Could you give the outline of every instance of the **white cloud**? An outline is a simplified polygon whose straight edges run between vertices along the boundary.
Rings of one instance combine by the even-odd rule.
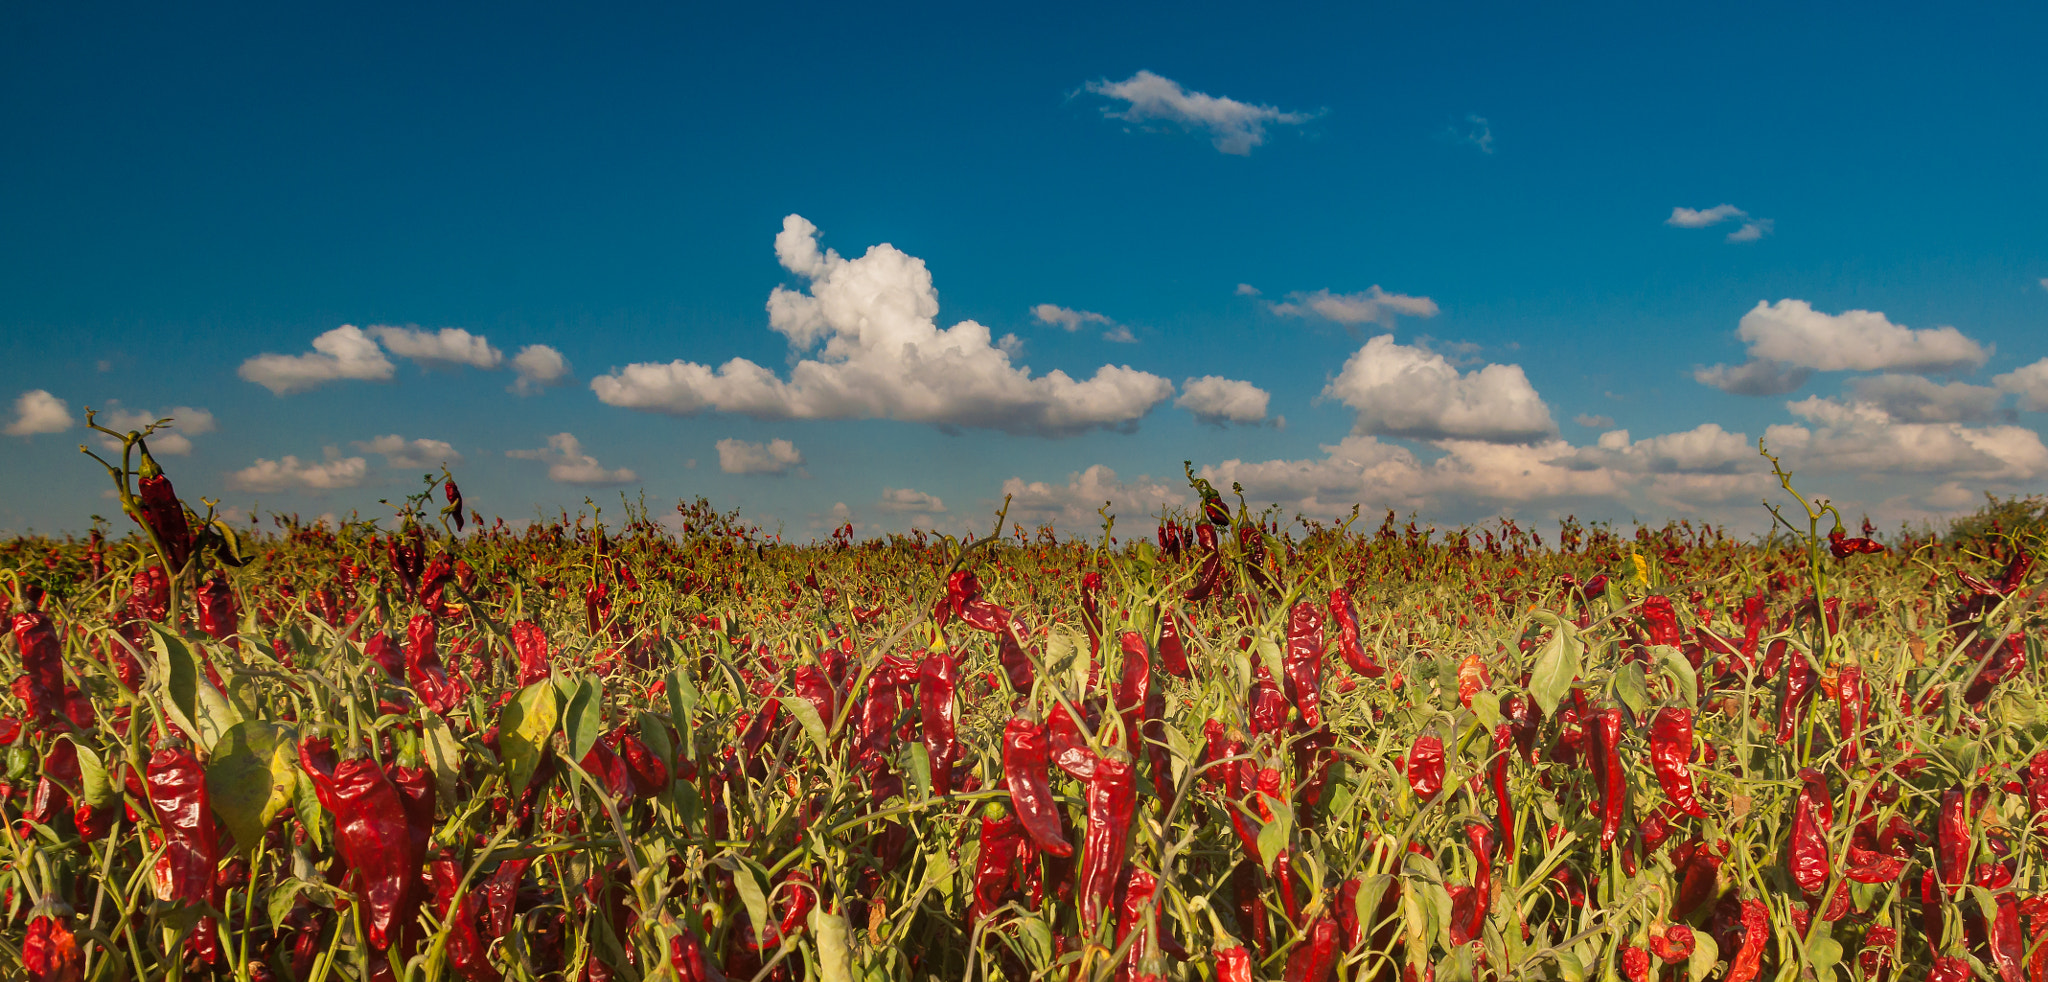
[[[1255,297],[1261,295],[1261,291],[1257,288],[1248,283],[1239,283],[1235,288],[1234,293],[1238,296],[1244,296]],[[2048,285],[2048,280],[2043,282]]]
[[[570,433],[565,432],[548,437],[546,448],[506,451],[509,458],[541,461],[548,464],[548,475],[551,480],[565,484],[595,486],[624,484],[637,479],[637,474],[629,468],[608,469],[604,467],[591,455],[584,453],[579,440]]]
[[[5,434],[13,436],[25,436],[60,432],[69,428],[74,422],[67,404],[44,389],[21,392],[14,404],[14,419],[5,427]]]
[[[356,441],[351,445],[360,452],[375,453],[384,456],[386,465],[393,468],[412,469],[459,465],[464,458],[449,442],[423,438],[408,440],[397,434],[386,434],[367,441]]]
[[[1797,367],[1767,359],[1753,358],[1743,364],[1735,366],[1719,364],[1694,368],[1693,378],[1698,382],[1732,394],[1754,396],[1773,396],[1786,394],[1802,387],[1812,374],[1811,368]]]
[[[1741,243],[1757,241],[1774,231],[1774,220],[1766,218],[1758,218],[1747,221],[1740,227],[1724,236],[1727,243]]]
[[[1033,316],[1042,324],[1058,326],[1071,333],[1090,323],[1112,324],[1111,318],[1099,313],[1066,308],[1048,303],[1041,303],[1031,309]]]
[[[764,443],[751,443],[735,439],[723,439],[716,442],[721,471],[730,474],[760,474],[781,475],[801,466],[805,462],[803,457],[790,440],[777,438]]]
[[[1822,371],[1898,371],[1943,373],[1979,367],[1989,358],[1989,351],[1951,326],[1915,330],[1891,323],[1880,311],[1849,310],[1835,316],[1815,310],[1804,300],[1786,299],[1774,304],[1761,301],[1742,318],[1736,335],[1749,345],[1749,355]]]
[[[1090,379],[1077,380],[1058,370],[1035,377],[992,342],[988,328],[970,320],[942,330],[935,325],[939,301],[925,262],[886,244],[876,245],[858,260],[819,250],[814,225],[792,214],[775,240],[781,264],[809,281],[809,293],[775,287],[767,304],[771,329],[788,337],[793,355],[805,354],[823,342],[817,357],[797,360],[786,382],[756,363],[737,357],[716,368],[688,361],[632,364],[591,380],[591,388],[607,405],[687,415],[710,409],[772,419],[887,418],[945,426],[975,427],[1041,435],[1065,435],[1096,428],[1129,428],[1174,391],[1167,379],[1125,366],[1101,366]]]
[[[1630,474],[1685,474],[1698,475],[1731,474],[1754,471],[1762,465],[1762,459],[1746,434],[1729,432],[1709,421],[1690,430],[1632,441],[1627,430],[1612,430],[1600,435],[1594,446],[1579,448],[1566,459],[1569,466],[1581,469],[1607,469]]]
[[[1442,440],[1433,444],[1443,454],[1427,463],[1405,447],[1384,443],[1372,436],[1350,436],[1335,445],[1324,445],[1321,459],[1250,462],[1234,459],[1200,469],[1199,474],[1216,484],[1243,483],[1248,500],[1277,502],[1311,517],[1328,517],[1346,513],[1355,502],[1371,508],[1423,509],[1442,514],[1533,502],[1617,498],[1627,486],[1613,470],[1568,467],[1574,448],[1560,440],[1534,445],[1506,445],[1467,440]]]
[[[2048,412],[2048,358],[2044,358],[2029,365],[1994,377],[1993,382],[2000,390],[2019,394],[2020,409],[2033,412]]]
[[[878,505],[882,510],[900,513],[921,513],[932,514],[945,513],[947,510],[941,499],[928,493],[907,488],[885,488]]]
[[[513,358],[511,364],[518,377],[508,391],[522,396],[534,394],[547,387],[557,384],[566,379],[570,370],[569,363],[559,351],[547,345],[535,344],[526,346]]]
[[[1298,125],[1316,117],[1316,113],[1286,112],[1270,106],[1255,105],[1184,89],[1179,83],[1143,69],[1122,82],[1099,80],[1086,84],[1087,91],[1127,104],[1122,108],[1106,105],[1102,111],[1107,117],[1141,125],[1158,122],[1209,133],[1216,150],[1229,154],[1245,155],[1264,142],[1268,124]]]
[[[1351,294],[1333,294],[1327,289],[1320,289],[1311,293],[1295,292],[1288,294],[1289,301],[1272,305],[1271,310],[1275,315],[1305,317],[1314,315],[1342,324],[1377,323],[1389,328],[1393,327],[1396,314],[1427,318],[1437,316],[1439,306],[1428,297],[1418,297],[1386,292],[1376,284],[1365,291]]]
[[[1693,209],[1682,207],[1675,207],[1665,224],[1676,227],[1689,229],[1709,227],[1727,220],[1748,218],[1747,213],[1734,205],[1725,203],[1706,209]]]
[[[1128,326],[1118,324],[1103,333],[1103,339],[1115,343],[1137,343],[1137,339]]]
[[[1788,410],[1814,425],[1783,424],[1767,427],[1764,437],[1771,450],[1784,454],[1795,467],[1868,475],[1926,474],[1973,481],[2028,481],[2048,474],[2048,449],[2034,430],[2010,425],[1971,427],[1956,423],[1900,422],[1875,403],[1813,397],[1786,405]]]
[[[1441,355],[1418,347],[1401,346],[1385,335],[1373,338],[1347,360],[1341,372],[1322,392],[1359,412],[1353,432],[1430,439],[1465,439],[1496,443],[1532,443],[1557,433],[1550,411],[1518,365],[1493,364],[1462,374]]]
[[[1605,415],[1584,413],[1573,416],[1573,421],[1581,426],[1596,429],[1608,429],[1614,426],[1614,418]]]
[[[313,351],[296,355],[264,353],[246,360],[237,371],[241,378],[264,386],[279,396],[311,389],[328,382],[343,379],[382,381],[392,378],[394,367],[374,340],[357,327],[345,324],[318,336],[312,343]]]
[[[1992,419],[1998,415],[2003,395],[1997,388],[1958,382],[1940,384],[1918,375],[1883,374],[1853,379],[1847,385],[1854,400],[1874,404],[1896,421],[1923,423],[1972,422]]]
[[[1248,382],[1215,376],[1186,379],[1182,386],[1182,394],[1173,404],[1187,410],[1204,423],[1220,426],[1226,423],[1258,423],[1266,418],[1270,396],[1267,392]]]
[[[1475,114],[1469,114],[1466,120],[1470,127],[1459,138],[1460,142],[1472,145],[1487,155],[1494,153],[1493,143],[1494,139],[1487,119]]]
[[[1001,492],[1011,498],[1010,518],[1023,525],[1049,524],[1071,531],[1099,529],[1101,520],[1098,510],[1108,503],[1108,511],[1122,518],[1126,525],[1167,505],[1185,506],[1192,501],[1182,482],[1161,482],[1145,476],[1131,482],[1121,482],[1112,468],[1098,464],[1070,474],[1065,485],[1055,485],[1044,482],[1027,482],[1020,477],[1012,477],[1003,483]]]
[[[367,460],[362,457],[342,457],[334,447],[326,449],[326,459],[320,463],[302,462],[295,456],[287,455],[278,460],[258,459],[250,467],[227,474],[227,485],[234,490],[264,493],[299,490],[317,493],[360,486],[368,476]]]
[[[410,326],[400,327],[379,325],[370,327],[367,332],[380,341],[389,352],[427,366],[446,366],[465,365],[485,370],[495,369],[504,361],[502,352],[489,344],[486,338],[459,328],[444,328],[435,333]]]
[[[191,437],[216,431],[216,419],[209,410],[176,405],[160,414],[147,410],[129,410],[121,407],[117,401],[110,401],[109,408],[96,413],[96,421],[110,429],[121,431],[139,430],[159,420],[169,418],[172,422],[148,438],[148,446],[153,456],[187,456],[193,448]],[[100,443],[110,451],[118,451],[121,443],[112,437],[100,436]]]

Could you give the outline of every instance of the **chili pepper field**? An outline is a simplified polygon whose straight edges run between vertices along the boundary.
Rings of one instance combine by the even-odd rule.
[[[174,489],[136,432],[106,464],[127,516],[84,537],[5,542],[12,638],[0,650],[5,831],[0,843],[0,977],[13,979],[923,980],[1817,980],[2048,981],[2048,690],[2037,538],[1875,537],[1785,480],[1773,535],[1737,539],[1697,525],[1424,528],[1375,515],[1322,524],[1253,511],[1193,477],[1194,513],[1124,517],[1086,540],[994,521],[988,535],[783,544],[704,502],[509,526],[440,475],[378,523],[229,525]]]

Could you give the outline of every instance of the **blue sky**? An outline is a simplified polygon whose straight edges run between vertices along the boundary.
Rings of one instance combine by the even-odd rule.
[[[79,5],[9,11],[0,32],[0,412],[0,529],[74,529],[111,510],[99,469],[77,452],[83,408],[179,413],[186,439],[157,442],[181,491],[245,509],[366,514],[447,458],[476,508],[512,518],[645,492],[657,511],[699,493],[803,539],[848,519],[864,530],[983,527],[1008,486],[1021,519],[1085,531],[1106,499],[1127,527],[1186,495],[1181,460],[1311,518],[1392,507],[1448,523],[1495,516],[1695,517],[1761,527],[1756,437],[1769,434],[1807,485],[1891,524],[1971,507],[1981,490],[2038,491],[2048,476],[2048,197],[2042,7],[2022,4],[1929,16],[1925,8],[1398,6],[1310,8],[1036,6],[1006,15],[936,6],[569,10],[504,5],[185,11]]]

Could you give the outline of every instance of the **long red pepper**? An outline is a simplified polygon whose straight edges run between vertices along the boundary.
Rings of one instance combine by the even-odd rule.
[[[1760,900],[1744,899],[1741,903],[1741,919],[1743,932],[1740,947],[1732,959],[1724,982],[1752,982],[1759,972],[1765,945],[1770,935],[1767,906]]]
[[[1019,716],[1009,721],[1003,733],[1003,768],[1005,780],[1018,819],[1039,849],[1053,856],[1072,856],[1073,846],[1065,839],[1046,774],[1049,763],[1049,755],[1042,729]]]
[[[51,619],[40,610],[31,608],[14,613],[11,619],[11,629],[20,651],[24,672],[17,689],[26,704],[30,718],[40,723],[58,718],[64,693],[64,679],[60,643]]]
[[[1079,881],[1081,923],[1092,931],[1110,906],[1118,875],[1127,856],[1129,833],[1135,805],[1135,790],[1131,763],[1112,754],[1099,760],[1088,786],[1086,800],[1087,823],[1085,845]]]
[[[167,563],[174,574],[182,571],[191,555],[194,540],[184,508],[167,476],[163,474],[145,448],[143,452],[142,475],[138,481],[138,501],[142,520],[154,533],[165,549]]]
[[[1332,977],[1338,958],[1339,927],[1331,913],[1324,913],[1308,928],[1306,941],[1290,955],[1283,976],[1285,982],[1328,982]]]
[[[1788,867],[1794,882],[1809,895],[1819,895],[1826,885],[1830,868],[1826,837],[1833,820],[1832,798],[1823,775],[1815,769],[1805,767],[1800,773],[1802,784],[1795,806],[1788,853]]]
[[[1150,908],[1158,887],[1157,878],[1145,870],[1134,868],[1129,871],[1123,894],[1120,915],[1115,934],[1114,947],[1122,947],[1129,941],[1124,970],[1133,979],[1140,977],[1148,946],[1154,941],[1149,923],[1154,921]],[[1139,935],[1135,940],[1130,939],[1134,931]]]
[[[152,870],[152,886],[160,900],[199,903],[210,902],[215,868],[219,858],[218,840],[206,785],[204,768],[192,752],[179,743],[154,751],[145,769],[150,804],[165,838],[163,851]]]
[[[411,923],[422,898],[420,894],[419,858],[415,853],[407,808],[399,792],[376,762],[366,757],[334,763],[331,745],[323,738],[310,738],[299,743],[301,769],[312,779],[319,802],[335,816],[337,850],[359,878],[372,947],[382,951],[389,947]]]
[[[1625,717],[1624,710],[1618,707],[1608,707],[1597,712],[1594,720],[1602,762],[1601,773],[1603,781],[1602,821],[1599,841],[1603,849],[1613,847],[1628,810],[1627,791],[1627,775],[1620,756],[1620,745]]]
[[[919,672],[919,709],[924,731],[933,795],[945,795],[951,793],[953,764],[961,757],[962,748],[956,734],[955,690],[958,672],[957,662],[949,649],[937,645],[926,655]]]
[[[1650,735],[1652,763],[1661,788],[1674,806],[1692,817],[1705,817],[1704,811],[1697,800],[1691,772],[1690,758],[1693,750],[1693,725],[1692,710],[1682,707],[1662,707],[1653,718]]]
[[[1974,794],[1967,792],[1959,785],[1943,791],[1940,801],[1937,829],[1937,872],[1940,884],[1953,888],[1963,884],[1968,876],[1970,859],[1975,848],[1972,826],[1973,815],[1989,792],[1978,788]]]
[[[1160,615],[1160,631],[1157,647],[1162,667],[1170,674],[1178,678],[1186,679],[1191,677],[1191,670],[1185,654],[1185,643],[1182,637],[1178,614],[1172,610],[1161,610]]]
[[[1406,774],[1412,791],[1418,799],[1426,803],[1432,801],[1442,792],[1444,783],[1445,752],[1442,739],[1432,731],[1418,736],[1413,743],[1406,764]]]
[[[1234,944],[1229,946],[1218,948],[1215,952],[1215,974],[1216,982],[1253,982],[1251,959],[1249,951],[1241,945]]]
[[[1784,681],[1780,688],[1779,717],[1776,738],[1779,744],[1793,743],[1798,727],[1803,721],[1807,706],[1811,700],[1815,686],[1814,670],[1805,652],[1788,647],[1784,653]]]
[[[1868,685],[1863,680],[1861,667],[1846,664],[1838,670],[1839,733],[1841,757],[1846,764],[1859,759],[1863,728],[1868,715]]]
[[[1490,783],[1496,799],[1497,819],[1505,860],[1512,862],[1515,856],[1516,843],[1515,828],[1515,808],[1509,796],[1508,778],[1509,762],[1512,755],[1512,724],[1503,722],[1495,726],[1492,741],[1492,757],[1489,764]]]
[[[1287,637],[1282,663],[1286,679],[1286,693],[1308,729],[1321,726],[1320,689],[1324,645],[1323,612],[1315,603],[1304,601],[1295,604],[1290,610]]]
[[[1052,763],[1076,780],[1085,781],[1092,777],[1096,756],[1089,748],[1077,722],[1063,704],[1055,704],[1047,716],[1043,729]]]
[[[1352,670],[1368,678],[1380,678],[1386,670],[1361,646],[1357,616],[1347,590],[1340,587],[1330,591],[1327,605],[1333,622],[1337,628],[1337,646],[1342,657]]]
[[[239,614],[237,602],[231,586],[223,571],[216,571],[196,592],[199,625],[207,635],[217,640],[226,640],[238,629]]]
[[[1254,670],[1254,680],[1248,699],[1248,715],[1251,733],[1255,736],[1283,730],[1286,726],[1288,703],[1264,665],[1259,663]]]
[[[1148,648],[1142,636],[1134,631],[1124,631],[1120,636],[1119,643],[1123,658],[1119,682],[1114,694],[1118,713],[1123,725],[1126,750],[1135,756],[1143,750],[1143,728],[1145,705],[1151,690],[1151,679]]]
[[[1019,823],[1007,814],[1000,804],[991,804],[985,809],[980,821],[979,849],[973,879],[973,894],[969,925],[977,924],[995,911],[1015,885],[1014,867],[1018,859],[1020,848],[1026,848],[1025,832]]]

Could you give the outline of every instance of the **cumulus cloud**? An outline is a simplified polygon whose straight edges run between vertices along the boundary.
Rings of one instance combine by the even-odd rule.
[[[560,383],[566,379],[571,366],[558,350],[542,343],[524,346],[510,362],[517,376],[509,391],[522,396],[535,394],[546,388]]]
[[[758,474],[781,475],[801,466],[805,459],[790,440],[777,438],[764,443],[752,443],[734,439],[721,439],[716,444],[721,471],[730,474]]]
[[[629,468],[607,469],[592,456],[584,452],[578,439],[570,433],[564,432],[548,437],[544,448],[506,451],[509,458],[540,461],[548,464],[548,477],[558,483],[587,486],[600,486],[624,484],[637,479],[637,474]]]
[[[877,506],[883,510],[898,513],[915,513],[934,514],[945,513],[947,509],[940,498],[925,492],[907,488],[885,488]]]
[[[245,380],[262,385],[280,396],[311,389],[332,381],[347,379],[369,381],[385,381],[393,376],[394,366],[374,339],[353,325],[343,325],[317,336],[312,344],[313,351],[295,355],[264,353],[245,360],[237,374]]]
[[[1880,312],[1851,309],[1835,316],[1816,310],[1804,300],[1786,299],[1773,304],[1761,301],[1741,318],[1736,336],[1747,344],[1750,356],[1822,371],[1896,371],[1930,373],[1947,373],[1981,367],[1989,357],[1989,351],[1951,326],[1915,330],[1892,323]]]
[[[1994,385],[2002,391],[2019,394],[2020,408],[2032,412],[2048,412],[2048,357],[2023,367],[1994,377]]]
[[[1095,312],[1071,309],[1048,303],[1041,303],[1031,309],[1032,314],[1040,323],[1059,327],[1071,333],[1090,323],[1111,324],[1111,319],[1105,315]]]
[[[1376,323],[1391,329],[1397,314],[1425,318],[1437,316],[1439,306],[1428,297],[1419,297],[1387,292],[1375,284],[1365,291],[1349,294],[1335,294],[1327,289],[1320,289],[1311,293],[1295,292],[1288,294],[1288,302],[1273,304],[1270,309],[1275,315],[1303,317],[1316,316],[1348,326],[1364,323]]]
[[[1163,506],[1186,506],[1192,501],[1183,482],[1163,482],[1144,476],[1130,482],[1121,481],[1113,469],[1097,463],[1084,471],[1070,473],[1064,486],[1012,477],[1005,481],[1000,491],[1011,498],[1010,517],[1025,525],[1046,524],[1073,531],[1099,528],[1101,520],[1098,510],[1103,508],[1127,520],[1158,511]]]
[[[1442,454],[1429,462],[1403,446],[1385,443],[1373,436],[1353,435],[1334,445],[1324,445],[1321,459],[1250,461],[1234,459],[1200,469],[1199,473],[1213,483],[1241,482],[1249,499],[1277,502],[1312,517],[1340,515],[1357,502],[1374,508],[1417,509],[1428,507],[1439,513],[1540,501],[1613,498],[1622,494],[1626,486],[1613,470],[1571,467],[1572,447],[1560,440],[1528,445],[1497,444],[1470,440],[1440,440],[1433,445]]]
[[[1919,375],[1887,374],[1852,379],[1847,385],[1853,399],[1877,406],[1891,418],[1903,422],[1936,423],[1985,421],[1999,416],[2003,394],[1998,388],[1955,382],[1940,384]]]
[[[449,442],[423,438],[408,440],[397,434],[386,434],[367,441],[355,441],[352,445],[358,452],[382,454],[388,467],[406,469],[431,468],[445,465],[452,466],[460,464],[464,458]]]
[[[1761,465],[1761,458],[1746,434],[1729,432],[1709,421],[1690,430],[1631,441],[1628,430],[1612,430],[1600,435],[1594,446],[1579,448],[1567,458],[1558,458],[1569,466],[1583,470],[1604,468],[1632,474],[1731,474],[1757,470]]]
[[[1174,391],[1168,379],[1124,366],[1101,366],[1090,379],[1077,380],[1058,370],[1037,377],[991,340],[989,328],[970,320],[940,330],[937,295],[925,262],[883,243],[852,261],[818,247],[816,227],[799,216],[789,215],[776,239],[776,252],[784,267],[808,281],[808,292],[775,287],[767,303],[770,327],[787,338],[793,355],[799,356],[786,381],[754,362],[737,357],[716,368],[688,361],[632,364],[591,380],[599,400],[621,407],[685,415],[711,409],[769,419],[888,418],[948,427],[976,427],[1039,435],[1066,435],[1096,428],[1128,429]]]
[[[1582,414],[1574,415],[1573,421],[1581,426],[1596,429],[1608,429],[1614,426],[1614,418],[1599,414]]]
[[[1696,367],[1692,375],[1696,381],[1732,394],[1765,397],[1787,394],[1803,386],[1813,373],[1811,369],[1789,365],[1769,359],[1754,358],[1740,365],[1732,366],[1722,364]]]
[[[1228,423],[1253,424],[1266,420],[1270,394],[1249,382],[1212,375],[1186,379],[1182,386],[1182,394],[1173,405],[1191,412],[1201,422],[1218,426]]]
[[[14,402],[14,417],[5,428],[6,435],[23,436],[60,432],[70,427],[74,422],[67,404],[44,389],[36,389],[22,392]]]
[[[1358,412],[1354,432],[1425,439],[1461,439],[1495,443],[1535,443],[1557,433],[1550,411],[1518,365],[1492,364],[1463,374],[1441,355],[1419,347],[1402,346],[1385,335],[1373,338],[1347,360],[1340,374],[1323,389],[1323,396],[1335,398]]]
[[[1869,475],[1930,474],[1963,480],[2012,482],[2033,480],[2048,474],[2048,449],[2034,430],[2012,425],[1973,427],[1954,422],[1923,423],[1898,420],[1876,403],[1812,397],[1787,404],[1787,409],[1812,425],[1782,424],[1767,427],[1764,438],[1772,450],[1784,454],[1796,467]]]
[[[171,423],[148,438],[148,448],[154,456],[187,456],[193,449],[191,437],[213,432],[217,429],[215,417],[209,410],[183,406],[171,407],[160,414],[144,409],[130,410],[120,406],[119,401],[111,401],[107,409],[99,411],[95,417],[96,422],[116,431],[140,430],[161,419],[171,419]],[[119,440],[102,435],[99,442],[108,450],[118,452],[120,448]]]
[[[1239,283],[1235,288],[1234,293],[1238,296],[1244,296],[1255,297],[1261,295],[1261,290],[1248,283]]]
[[[1245,155],[1265,141],[1267,125],[1298,125],[1313,119],[1318,113],[1286,112],[1271,106],[1248,104],[1234,99],[1185,90],[1178,82],[1142,69],[1128,79],[1116,83],[1105,79],[1087,83],[1085,90],[1125,105],[1104,107],[1104,116],[1143,126],[1161,124],[1208,133],[1216,149],[1227,154]]]
[[[358,487],[368,478],[367,460],[361,456],[343,457],[336,448],[328,447],[323,462],[302,462],[295,456],[287,455],[278,460],[258,459],[251,466],[227,475],[227,485],[234,490],[262,493],[270,493],[294,490],[316,493]]]
[[[1735,243],[1757,241],[1774,230],[1774,221],[1766,218],[1754,218],[1740,208],[1725,203],[1706,209],[1693,209],[1676,206],[1664,224],[1681,228],[1693,229],[1709,227],[1727,221],[1742,221],[1741,226],[1724,237],[1726,242]]]
[[[368,333],[382,343],[390,353],[429,367],[465,365],[485,370],[495,369],[504,361],[502,352],[488,343],[487,339],[458,328],[446,328],[432,332],[409,326],[380,326],[369,327]]]

